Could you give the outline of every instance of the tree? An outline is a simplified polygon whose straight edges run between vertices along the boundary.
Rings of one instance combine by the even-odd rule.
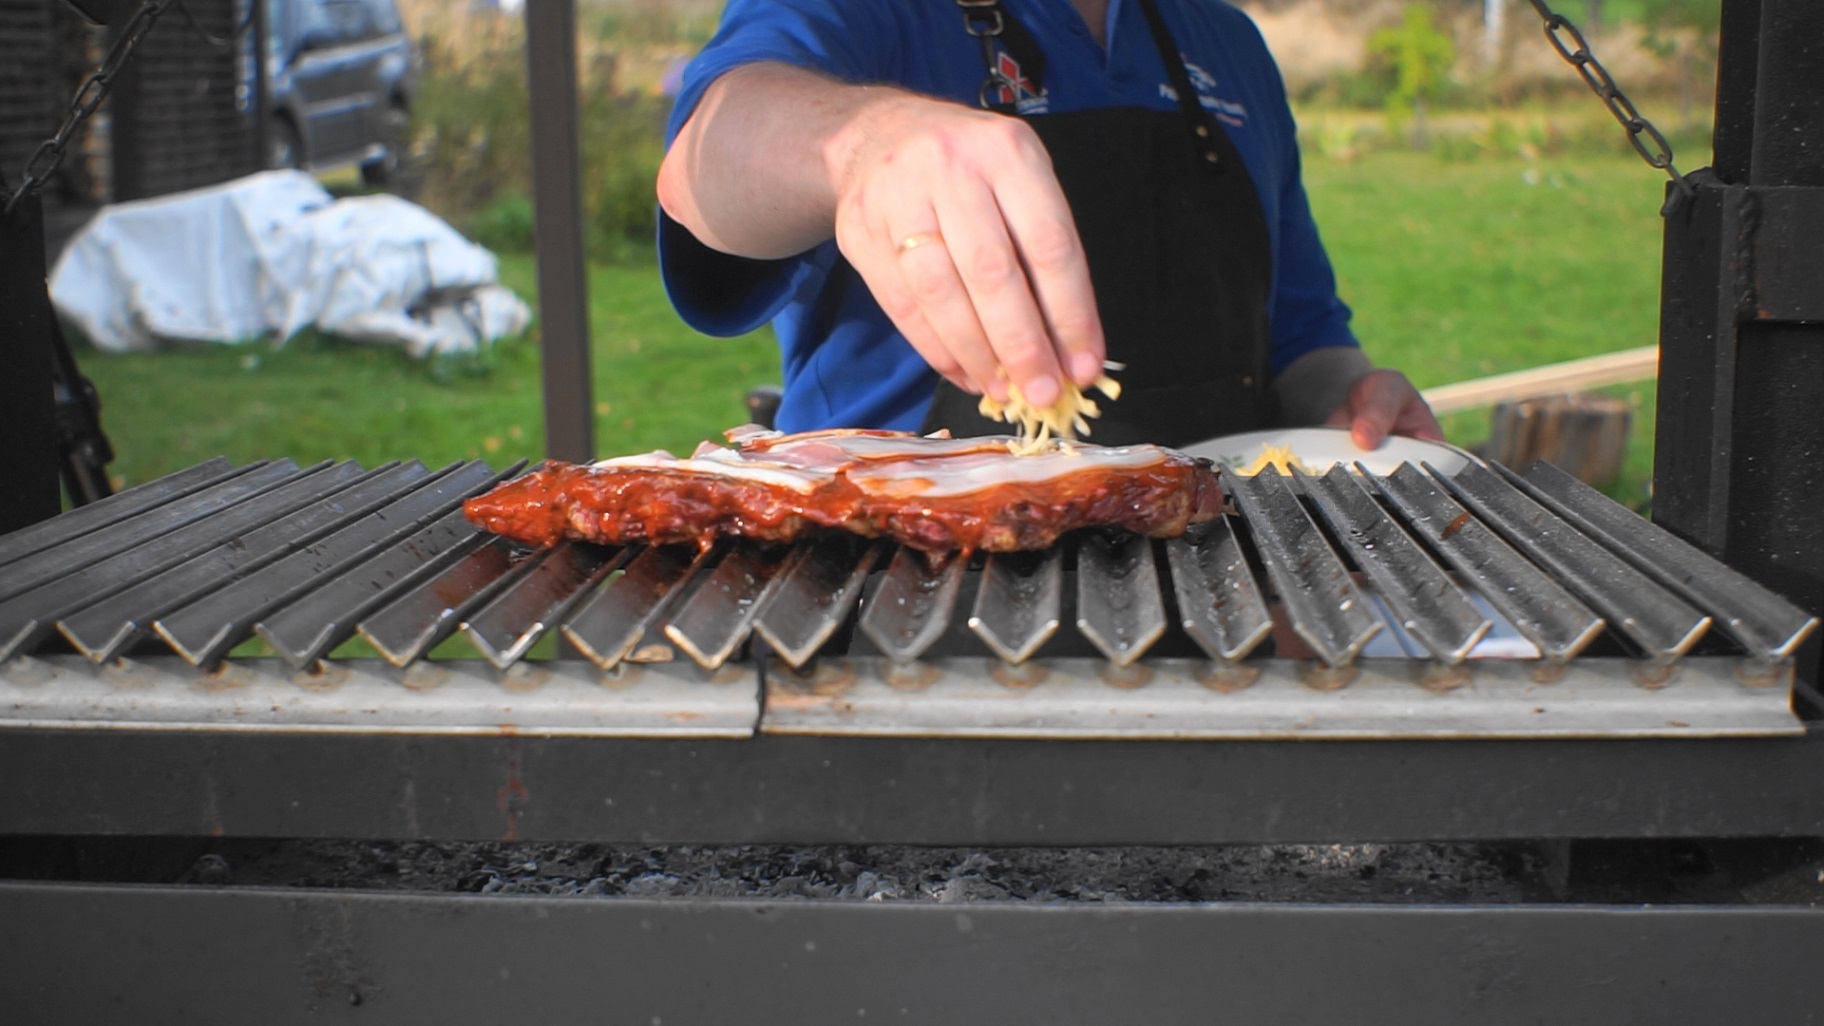
[[[1411,118],[1413,125],[1413,146],[1421,150],[1428,145],[1427,114],[1428,101],[1441,93],[1456,57],[1451,39],[1434,24],[1430,7],[1412,4],[1404,9],[1402,24],[1396,28],[1384,28],[1371,35],[1368,44],[1369,55],[1391,67],[1394,77],[1394,85],[1386,100],[1388,115],[1397,125]]]

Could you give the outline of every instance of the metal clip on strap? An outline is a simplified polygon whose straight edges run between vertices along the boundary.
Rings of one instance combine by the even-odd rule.
[[[1011,105],[998,100],[1000,96],[1017,96],[1015,85],[999,68],[992,39],[1002,36],[1005,30],[1005,22],[999,0],[956,0],[967,32],[980,41],[987,74],[978,91],[978,105],[985,109],[1005,111]]]

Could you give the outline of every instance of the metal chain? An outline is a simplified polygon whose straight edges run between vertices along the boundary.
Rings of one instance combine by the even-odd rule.
[[[1630,143],[1648,164],[1667,173],[1678,192],[1670,199],[1661,214],[1669,212],[1675,203],[1693,198],[1695,190],[1688,178],[1676,169],[1671,145],[1662,132],[1639,112],[1631,100],[1622,92],[1609,72],[1590,50],[1586,37],[1568,18],[1552,9],[1545,0],[1529,0],[1545,23],[1546,35],[1559,54],[1575,68],[1620,124],[1627,130]]]
[[[98,68],[85,79],[79,88],[63,121],[55,133],[35,150],[25,167],[23,180],[7,201],[1,215],[10,216],[19,202],[39,188],[50,176],[61,162],[65,148],[77,129],[101,104],[112,85],[113,80],[138,44],[157,20],[175,0],[145,0],[125,26]]]

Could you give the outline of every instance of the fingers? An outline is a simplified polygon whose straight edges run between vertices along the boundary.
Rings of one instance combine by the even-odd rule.
[[[1047,370],[1054,360],[1062,375],[1085,387],[1101,376],[1107,351],[1086,256],[1062,189],[1052,175],[1047,171],[1033,189],[1017,184],[996,190],[996,201],[1018,264],[1016,281],[1021,287],[1019,315],[1027,317],[1027,310],[1036,310],[1047,344]],[[1028,321],[1019,320],[1006,327],[1008,340],[1018,340]],[[1002,338],[990,322],[989,338]],[[1011,367],[1017,367],[1013,360],[1004,360]]]
[[[1355,445],[1366,450],[1375,449],[1391,434],[1443,442],[1443,430],[1423,398],[1402,373],[1389,369],[1377,369],[1361,376],[1351,386],[1343,407],[1331,416],[1327,423],[1332,426],[1349,428]]]
[[[1026,126],[1003,117],[945,110],[944,132],[916,137],[856,180],[838,207],[837,236],[843,251],[905,338],[935,370],[961,387],[1005,399],[1010,382],[1033,404],[1048,405],[1060,397],[1063,378],[1090,385],[1102,372],[1105,348],[1086,261],[1068,207],[1043,150]]]

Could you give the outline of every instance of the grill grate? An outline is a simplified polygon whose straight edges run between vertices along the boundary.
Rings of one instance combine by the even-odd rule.
[[[1818,621],[1548,464],[1522,475],[1473,463],[1450,475],[1408,464],[1385,476],[1336,468],[1323,475],[1243,477],[1224,469],[1234,511],[1182,538],[1158,542],[1119,532],[1083,532],[1046,552],[935,561],[884,542],[820,535],[790,548],[724,543],[709,551],[572,544],[534,553],[479,532],[460,513],[460,503],[519,468],[498,473],[478,461],[432,470],[414,462],[364,470],[353,464],[207,463],[0,539],[0,689],[39,689],[13,707],[44,720],[75,694],[114,687],[136,674],[360,699],[333,716],[330,701],[294,705],[331,730],[384,721],[392,729],[411,719],[401,708],[452,679],[532,690],[555,680],[601,683],[661,682],[655,708],[671,704],[677,724],[700,714],[702,681],[765,680],[747,715],[720,699],[713,731],[1299,732],[1298,720],[1327,709],[1309,728],[1356,737],[1372,721],[1395,733],[1585,731],[1616,693],[1640,707],[1617,720],[1621,732],[1790,730],[1790,658]],[[487,701],[455,721],[506,728],[537,706],[550,729],[576,727],[593,713],[556,715],[550,704]],[[481,659],[427,661],[426,656],[460,629]],[[1459,693],[1445,720],[1426,727],[1425,697]],[[358,634],[380,655],[331,659],[329,655]],[[541,639],[557,636],[569,656],[527,659]],[[277,656],[227,657],[257,635]],[[87,723],[114,708],[101,690],[89,695]],[[194,715],[192,697],[152,716]],[[1134,692],[1110,709],[1109,687]]]

